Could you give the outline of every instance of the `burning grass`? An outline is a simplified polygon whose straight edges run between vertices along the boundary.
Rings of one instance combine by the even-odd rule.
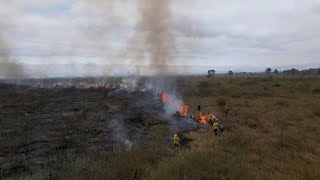
[[[266,179],[320,179],[320,144],[319,135],[320,121],[319,116],[320,108],[319,104],[320,100],[316,89],[320,88],[320,80],[315,78],[306,79],[294,78],[217,78],[187,77],[177,79],[177,92],[181,93],[179,98],[170,98],[170,91],[158,95],[158,100],[152,93],[144,92],[127,93],[122,91],[117,91],[104,98],[105,89],[38,90],[27,90],[5,91],[8,95],[1,96],[2,117],[1,136],[1,177],[31,177],[79,179]],[[198,115],[206,119],[211,112],[225,125],[225,133],[215,136],[212,127],[206,124],[196,131],[178,133],[183,143],[179,149],[172,149],[172,123],[163,120],[159,114],[165,113],[163,109],[164,104],[172,105],[173,113],[177,111],[184,115],[182,106],[187,106],[187,117],[176,118],[176,121],[189,119],[192,114],[196,120]],[[115,134],[108,125],[109,121],[114,123]],[[129,141],[133,144],[129,149],[125,142]],[[201,104],[201,114],[196,108]],[[227,116],[224,110],[228,110]]]

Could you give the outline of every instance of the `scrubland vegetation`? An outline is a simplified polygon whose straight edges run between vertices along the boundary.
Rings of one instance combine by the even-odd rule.
[[[210,78],[194,77],[184,77],[177,80],[177,90],[183,98],[185,103],[189,105],[190,110],[189,114],[196,114],[198,105],[202,106],[202,113],[214,113],[225,126],[225,133],[215,136],[212,127],[205,125],[201,129],[181,135],[182,143],[180,149],[174,149],[171,140],[170,132],[166,124],[150,126],[147,133],[137,139],[133,148],[119,147],[107,152],[100,149],[96,151],[89,151],[84,155],[77,157],[60,171],[59,178],[70,179],[320,179],[320,78],[303,78],[299,77],[285,78],[265,78],[259,77],[255,78],[223,77]],[[70,122],[69,126],[86,112],[81,110],[83,105],[78,105],[82,107],[60,115]],[[49,170],[44,172],[29,176],[33,178],[46,179],[51,178]],[[112,111],[117,111],[120,107],[113,103],[101,102],[102,106]],[[145,122],[156,122],[158,117],[148,116]],[[2,156],[6,155],[2,148]],[[1,137],[5,135],[2,129]],[[5,141],[1,141],[3,147]],[[35,106],[30,104],[31,109]],[[103,112],[100,116],[104,116]]]
[[[204,113],[212,112],[225,124],[226,130],[223,134],[219,133],[218,136],[214,136],[213,129],[208,125],[204,128],[197,131],[184,134],[185,142],[180,149],[173,149],[171,144],[163,139],[164,135],[154,130],[153,136],[145,139],[139,148],[129,151],[114,152],[112,155],[100,157],[93,156],[87,160],[92,164],[87,172],[71,171],[66,177],[80,178],[111,179],[320,179],[320,173],[320,116],[320,80],[316,78],[208,78],[191,77],[187,79],[178,79],[178,87],[187,104],[191,106],[192,113],[197,114],[196,106],[201,104]],[[225,109],[229,109],[229,114],[225,113]]]

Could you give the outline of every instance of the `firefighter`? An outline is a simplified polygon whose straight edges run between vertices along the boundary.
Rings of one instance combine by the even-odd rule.
[[[176,148],[180,146],[180,140],[179,136],[175,133],[173,137],[173,141],[174,145]]]
[[[218,123],[215,121],[214,120],[213,126],[215,135],[217,135],[217,132],[219,127],[219,123]]]
[[[202,106],[198,105],[198,108],[197,108],[199,112],[201,111],[201,107]]]
[[[211,125],[213,125],[214,119],[216,119],[215,116],[211,113],[210,115],[209,113],[208,119],[208,123]]]
[[[221,123],[219,123],[219,128],[221,132],[221,134],[224,130],[224,125]]]

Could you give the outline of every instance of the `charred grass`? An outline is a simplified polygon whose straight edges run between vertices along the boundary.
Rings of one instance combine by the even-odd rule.
[[[29,178],[33,179],[52,178],[54,179],[62,177],[64,171],[72,165],[74,161],[80,161],[83,157],[85,158],[94,152],[110,152],[114,149],[121,149],[119,145],[113,142],[116,137],[122,140],[123,136],[128,136],[128,139],[138,139],[143,134],[147,133],[147,128],[159,124],[159,119],[151,114],[143,113],[145,108],[130,107],[130,102],[136,102],[132,99],[140,99],[143,94],[129,95],[125,94],[109,97],[104,97],[104,90],[93,90],[65,89],[42,89],[9,87],[5,86],[6,88],[1,89],[1,94],[0,98],[1,106],[0,121],[1,119],[0,134],[0,179],[5,178]],[[123,124],[115,124],[120,132],[114,132],[109,122],[116,122],[122,120]],[[80,164],[80,168],[85,168],[87,164]]]
[[[190,112],[196,114],[198,105],[202,106],[202,112],[206,113],[213,112],[226,127],[226,131],[215,136],[211,127],[207,125],[202,129],[182,135],[189,143],[178,149],[173,149],[168,141],[159,140],[165,135],[156,136],[145,139],[143,145],[133,150],[116,152],[111,159],[107,160],[107,156],[98,160],[88,160],[92,162],[98,162],[86,177],[94,177],[94,179],[216,179],[320,179],[320,144],[319,135],[320,122],[319,113],[320,101],[317,91],[320,85],[320,79],[268,78],[215,78],[211,79],[196,77],[186,78],[179,79],[178,87],[185,101],[190,107]],[[80,172],[66,177],[79,178],[84,174]],[[225,100],[223,109],[219,106],[221,99]],[[231,109],[227,116],[224,112],[225,107]],[[99,164],[102,161],[104,165]]]
[[[73,162],[69,162],[66,169],[62,169],[58,177],[68,179],[320,179],[320,97],[318,91],[320,87],[320,79],[313,78],[223,78],[184,77],[178,79],[178,90],[193,114],[197,114],[197,106],[201,105],[203,113],[213,112],[225,126],[225,132],[215,136],[212,128],[208,125],[199,130],[181,135],[182,139],[187,142],[178,149],[173,149],[171,141],[171,135],[165,124],[161,124],[157,118],[151,114],[146,116],[136,111],[125,118],[134,123],[136,119],[145,119],[144,126],[152,126],[148,133],[139,138],[135,146],[130,149],[124,147],[120,147],[107,152],[100,149],[75,158]],[[68,106],[59,116],[67,120],[65,126],[68,127],[75,122],[86,122],[81,117],[90,117],[86,111],[90,104],[90,100],[85,104],[76,104]],[[100,105],[104,111],[112,113],[119,111],[123,107],[130,108],[126,102],[117,103],[105,102]],[[28,171],[29,165],[22,161],[18,160],[11,166],[19,171]],[[15,149],[15,145],[10,146],[7,141],[1,140],[2,156]],[[23,104],[20,108],[28,108],[31,114],[37,107],[41,107],[43,102],[39,102],[35,104]],[[28,130],[26,123],[21,120],[16,131]],[[44,172],[34,177],[41,179],[51,178],[50,173]],[[15,104],[10,103],[10,98],[0,105],[6,108],[12,108]],[[0,138],[9,136],[14,132],[2,129]],[[13,137],[12,142],[22,145],[28,142],[28,139],[16,140]],[[101,113],[94,117],[103,120],[109,115]],[[68,145],[65,138],[62,134],[60,143]],[[17,113],[18,117],[23,118],[25,111]],[[93,128],[100,124],[92,124],[88,127]],[[228,114],[224,113],[226,109],[230,109]],[[88,123],[80,127],[87,128]],[[221,105],[221,99],[226,102]],[[43,141],[49,140],[43,137]]]

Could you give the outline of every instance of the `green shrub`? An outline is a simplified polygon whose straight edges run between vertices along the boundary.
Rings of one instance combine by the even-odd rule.
[[[316,88],[312,90],[312,93],[315,94],[320,94],[320,88]]]
[[[219,108],[222,108],[226,106],[226,99],[222,98],[218,98],[220,99],[217,99],[216,103]]]
[[[314,115],[318,117],[320,117],[320,112],[314,112]]]
[[[287,101],[283,100],[278,100],[276,103],[276,105],[283,107],[289,107],[289,103]]]
[[[272,86],[274,87],[280,87],[282,86],[278,83],[277,83]]]

